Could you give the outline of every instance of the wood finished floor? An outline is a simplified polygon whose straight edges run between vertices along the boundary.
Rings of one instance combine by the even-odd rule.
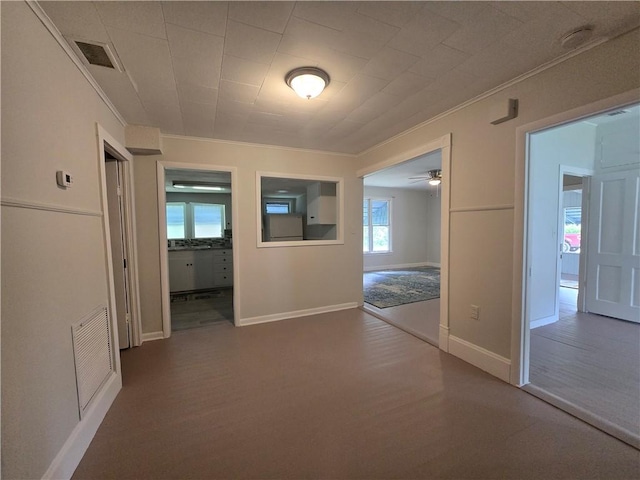
[[[632,323],[598,315],[576,312],[577,290],[566,288],[560,288],[560,320],[556,323],[533,329],[531,333],[530,380],[532,384],[621,428],[640,438],[640,324]]]
[[[350,310],[241,328],[220,323],[174,333],[170,339],[151,342],[122,353],[123,387],[75,473],[75,479],[256,479],[495,478],[508,479],[605,478],[638,478],[640,452],[536,398],[489,375],[360,310]]]
[[[387,322],[435,346],[439,346],[439,328],[440,298],[424,301],[380,309],[370,304],[365,303],[364,307],[366,311]]]

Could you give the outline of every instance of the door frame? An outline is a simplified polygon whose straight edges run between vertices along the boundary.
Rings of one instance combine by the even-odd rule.
[[[564,231],[564,218],[563,195],[564,191],[563,178],[564,174],[582,178],[583,182],[581,190],[582,194],[581,211],[581,241],[579,263],[578,298],[577,307],[578,311],[584,311],[584,305],[581,306],[581,302],[584,302],[585,290],[585,279],[586,274],[585,270],[587,254],[589,245],[586,238],[589,212],[588,208],[585,209],[585,199],[589,199],[589,191],[590,179],[595,173],[593,169],[582,168],[564,165],[560,165],[559,170],[559,192],[558,215],[558,234]],[[556,287],[558,291],[561,287],[562,263],[562,250],[557,260],[557,272]],[[556,295],[555,316],[557,321],[559,318],[559,295]]]
[[[122,167],[122,199],[124,210],[123,224],[124,228],[124,246],[127,257],[127,279],[129,287],[130,315],[130,323],[131,333],[130,346],[141,346],[142,339],[138,263],[134,192],[133,165],[132,167],[133,156],[111,135],[100,125],[96,122],[96,132],[98,143],[99,178],[101,191],[101,205],[103,216],[103,226],[105,234],[106,257],[107,263],[109,298],[109,309],[112,313],[112,332],[117,332],[116,306],[110,235],[110,228],[107,201],[107,189],[105,165],[105,151],[115,157]],[[114,334],[114,346],[116,347],[115,352],[119,350],[118,334]]]
[[[171,333],[170,288],[169,282],[168,245],[166,221],[166,207],[165,174],[166,169],[178,170],[207,171],[227,172],[231,174],[231,209],[233,234],[232,239],[233,271],[233,305],[234,325],[239,326],[240,299],[239,248],[239,227],[237,194],[238,190],[237,177],[237,168],[227,166],[158,161],[156,165],[157,176],[158,220],[160,259],[161,303],[163,338],[169,338]]]
[[[606,111],[623,107],[638,103],[640,96],[640,89],[635,89],[520,126],[516,128],[515,202],[514,215],[513,279],[514,285],[512,296],[511,362],[510,383],[517,386],[529,384],[529,370],[530,342],[528,310],[528,257],[529,253],[528,238],[529,157],[530,135],[543,130],[577,121]]]
[[[361,169],[356,172],[356,176],[362,179],[366,176],[441,149],[442,172],[441,193],[441,249],[440,266],[441,270],[440,297],[439,342],[439,348],[445,352],[449,352],[449,268],[450,202],[451,164],[451,152],[452,134],[448,133],[436,139],[385,160]]]

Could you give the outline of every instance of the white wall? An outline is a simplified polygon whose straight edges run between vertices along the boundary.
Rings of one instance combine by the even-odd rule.
[[[595,125],[580,122],[559,127],[534,134],[530,136],[529,185],[529,221],[531,268],[529,301],[531,322],[546,319],[545,321],[557,320],[557,305],[559,292],[557,282],[558,257],[563,232],[558,230],[560,206],[559,198],[562,181],[559,175],[560,165],[590,169],[594,169],[596,139]]]
[[[450,114],[412,130],[360,155],[360,168],[366,168],[392,158],[411,157],[411,153],[446,134],[452,133],[451,166],[450,258],[449,333],[471,344],[485,358],[484,349],[507,359],[511,357],[511,319],[520,317],[520,291],[514,292],[514,256],[522,258],[522,251],[513,251],[515,229],[521,231],[523,226],[514,224],[516,153],[516,128],[638,87],[640,82],[637,72],[640,67],[637,46],[640,40],[637,30],[599,46]],[[497,125],[489,124],[490,109],[496,101],[516,97],[519,101],[519,113],[516,119]],[[469,319],[469,304],[480,305],[480,321]]]
[[[71,326],[99,305],[108,304],[108,295],[104,232],[102,226],[96,126],[97,121],[120,142],[124,141],[123,128],[27,5],[21,2],[2,2],[2,225],[2,478],[41,478],[79,421],[74,364],[71,340]],[[72,172],[75,184],[65,191],[56,185],[56,172],[59,168]],[[8,200],[22,205],[41,204],[45,210],[8,206]],[[91,214],[86,215],[46,210],[58,207]]]
[[[380,198],[392,200],[391,222],[392,252],[381,254],[364,254],[364,270],[429,264],[434,265],[440,264],[440,198],[429,192],[418,190],[375,187],[364,187],[364,198]]]
[[[361,207],[362,201],[362,181],[355,176],[355,161],[353,157],[282,148],[173,137],[163,137],[163,156],[135,157],[136,203],[138,243],[145,246],[139,250],[139,259],[143,332],[150,333],[162,331],[160,274],[159,265],[160,246],[158,237],[156,169],[156,161],[236,167],[238,174],[238,188],[232,192],[234,205],[239,209],[239,225],[233,224],[234,248],[239,256],[239,277],[234,279],[234,286],[240,295],[238,304],[234,305],[241,320],[252,318],[355,302],[362,303]],[[280,173],[344,177],[345,183],[345,244],[339,245],[257,248],[256,211],[256,171]]]

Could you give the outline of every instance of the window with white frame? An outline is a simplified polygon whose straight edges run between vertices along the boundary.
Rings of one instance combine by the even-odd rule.
[[[381,199],[365,198],[363,204],[363,253],[386,253],[391,252],[391,230],[390,226],[391,220],[391,200],[387,199]]]
[[[167,202],[166,206],[167,228],[167,239],[174,239],[220,238],[224,237],[225,219],[225,206],[221,204],[195,203],[173,202]]]

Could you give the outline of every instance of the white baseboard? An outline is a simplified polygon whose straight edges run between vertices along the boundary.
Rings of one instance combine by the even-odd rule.
[[[449,328],[445,326],[441,325],[439,325],[439,348],[445,352],[449,352]]]
[[[428,262],[422,262],[418,263],[402,264],[388,265],[368,266],[363,269],[365,272],[370,271],[393,269],[411,268],[420,267],[435,267],[440,268],[440,263]]]
[[[142,342],[157,340],[164,339],[164,334],[162,331],[160,331],[156,332],[142,333]]]
[[[268,315],[241,319],[239,321],[239,326],[245,326],[282,320],[307,316],[355,308],[359,307],[357,302],[351,302],[342,304],[320,307],[309,309],[294,311]]]
[[[471,343],[451,335],[448,336],[449,353],[487,372],[508,383],[510,380],[510,370],[511,364],[510,360]]]
[[[114,373],[107,381],[82,420],[75,427],[43,476],[43,479],[70,479],[95,435],[106,414],[116,397],[122,386],[122,380],[120,375]]]
[[[532,329],[551,324],[557,322],[559,318],[558,317],[557,315],[552,315],[550,316],[531,321],[530,324],[530,329]]]

